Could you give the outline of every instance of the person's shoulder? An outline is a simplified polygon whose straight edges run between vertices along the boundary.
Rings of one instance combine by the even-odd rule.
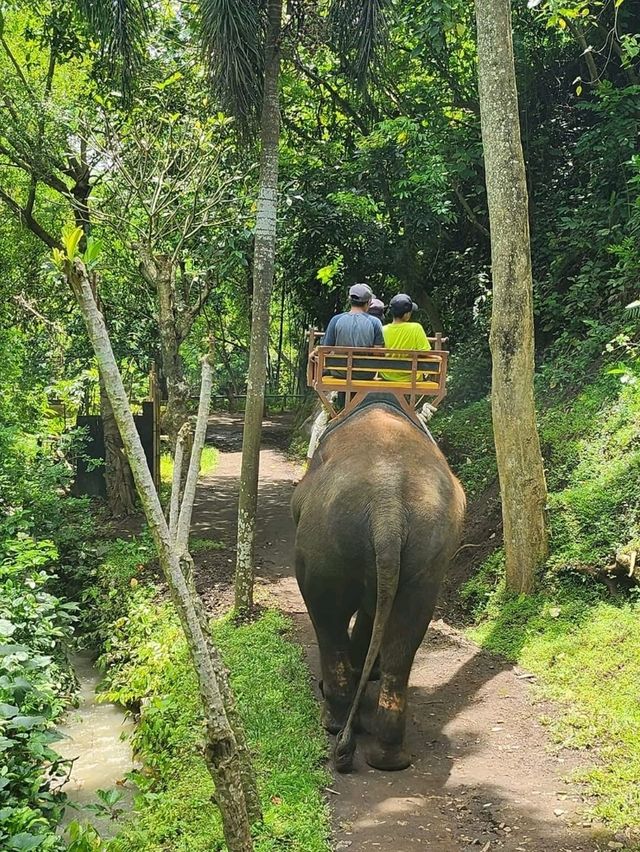
[[[425,346],[426,348],[430,348],[430,344],[425,330],[421,323],[413,322],[409,324],[412,326],[411,330],[411,334],[416,344],[416,345]]]
[[[381,320],[379,318],[369,314],[365,314],[374,325],[376,327],[383,329],[384,327],[382,324]]]

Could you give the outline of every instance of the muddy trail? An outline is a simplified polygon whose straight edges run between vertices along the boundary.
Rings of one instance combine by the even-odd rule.
[[[621,847],[584,817],[585,802],[579,788],[566,779],[580,759],[570,752],[553,753],[539,718],[555,709],[532,702],[527,674],[476,648],[440,617],[432,625],[417,656],[412,673],[409,701],[408,745],[414,764],[402,773],[383,773],[369,769],[359,747],[352,775],[336,776],[327,794],[333,818],[333,848],[353,851],[381,849],[394,850],[434,849],[443,852],[488,852],[499,849],[508,852],[588,852]],[[294,528],[288,505],[299,470],[284,456],[291,422],[284,417],[265,421],[261,462],[259,517],[257,540],[258,584],[296,623],[298,637],[305,649],[316,694],[319,664],[315,637],[296,584],[293,567]],[[194,536],[224,541],[226,549],[199,554],[197,580],[211,611],[227,607],[230,597],[242,428],[242,417],[223,415],[212,418],[207,439],[221,451],[216,473],[201,480],[194,515]]]

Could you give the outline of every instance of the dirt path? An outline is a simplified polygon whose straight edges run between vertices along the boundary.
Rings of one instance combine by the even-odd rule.
[[[416,849],[433,849],[439,852],[487,852],[499,849],[509,852],[585,852],[620,847],[586,823],[580,812],[585,806],[578,789],[563,779],[577,762],[572,754],[553,755],[538,719],[545,708],[532,705],[527,681],[512,667],[480,651],[441,620],[433,624],[417,656],[411,679],[408,746],[415,760],[411,768],[399,774],[371,771],[358,751],[353,775],[337,776],[328,795],[333,814],[334,848],[353,851],[383,849],[403,852]],[[289,422],[282,418],[266,422],[261,462],[258,546],[259,582],[295,620],[300,640],[305,648],[315,685],[319,673],[315,638],[293,575],[293,527],[288,506],[297,471],[280,450],[286,443]],[[195,535],[223,540],[231,546],[234,539],[242,421],[238,417],[220,416],[211,421],[208,439],[222,451],[216,473],[202,481],[195,509]],[[212,567],[200,571],[200,584],[212,604],[228,590],[232,566],[228,553]]]

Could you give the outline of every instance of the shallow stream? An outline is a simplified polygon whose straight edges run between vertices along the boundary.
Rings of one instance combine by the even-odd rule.
[[[117,805],[118,811],[127,812],[131,807],[134,789],[130,781],[125,783],[125,775],[135,766],[128,736],[133,731],[134,722],[121,707],[112,703],[98,703],[97,692],[101,677],[90,654],[77,654],[71,661],[79,683],[78,696],[80,702],[78,708],[70,708],[63,724],[59,729],[64,738],[56,743],[56,749],[64,758],[75,759],[70,777],[63,789],[69,799],[69,806],[66,810],[63,826],[74,820],[92,823],[103,837],[113,836],[117,831],[118,823],[107,816],[97,816],[91,812],[82,810],[82,806],[99,803],[98,790],[120,789],[125,795]]]

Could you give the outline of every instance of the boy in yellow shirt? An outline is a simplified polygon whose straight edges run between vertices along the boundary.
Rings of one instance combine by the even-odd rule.
[[[393,319],[392,323],[383,327],[384,342],[385,348],[399,350],[404,349],[408,350],[427,351],[432,349],[421,323],[411,321],[412,314],[418,307],[407,294],[398,294],[391,299],[389,306]],[[403,371],[380,371],[380,377],[387,381],[411,381],[411,372]]]

